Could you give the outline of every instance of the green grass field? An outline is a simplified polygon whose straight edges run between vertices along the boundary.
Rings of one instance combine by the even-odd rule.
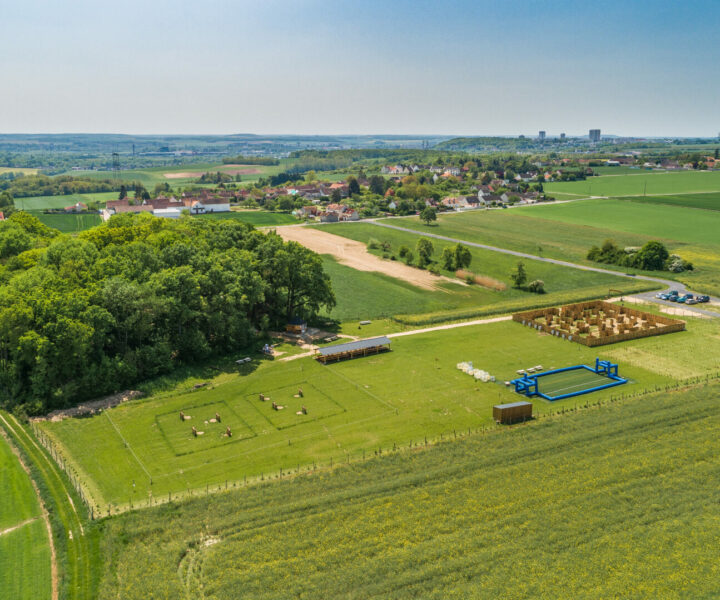
[[[0,489],[2,493],[0,497],[0,531],[17,524],[40,515],[40,507],[28,476],[21,466],[18,460],[5,440],[0,436]]]
[[[38,519],[15,530],[0,536],[0,589],[3,600],[51,600],[51,558],[46,526],[42,519]]]
[[[508,286],[505,291],[499,292],[473,286],[477,296],[469,300],[476,305],[525,298],[531,295],[524,291],[513,288],[510,274],[515,268],[519,258],[485,249],[470,248],[473,258],[469,269],[476,273],[489,276],[503,282]],[[549,294],[581,289],[587,287],[606,285],[610,288],[625,281],[618,277],[579,270],[537,261],[522,259],[526,266],[529,280],[540,279],[545,282],[545,288]],[[420,236],[412,233],[377,227],[371,224],[359,223],[341,223],[315,227],[324,231],[365,243],[374,238],[380,241],[389,241],[392,246],[392,253],[397,254],[401,245],[405,245],[415,252],[415,247]],[[439,260],[444,247],[455,245],[450,242],[433,239],[434,251],[434,260]],[[452,294],[464,292],[463,287],[448,285],[448,289]],[[382,250],[368,250],[377,255],[382,255]],[[428,228],[433,233],[442,233],[436,228]],[[454,278],[454,273],[445,272],[443,273]],[[392,222],[402,225],[406,220]],[[447,306],[452,306],[452,300],[448,299]]]
[[[586,225],[591,223],[596,227],[663,239],[673,240],[687,244],[699,244],[716,245],[720,243],[717,233],[720,222],[720,215],[713,212],[688,210],[679,207],[659,204],[646,204],[613,198],[589,200],[553,205],[514,208],[519,214],[576,225]]]
[[[213,213],[202,215],[198,215],[198,218],[218,220],[230,219],[242,221],[253,225],[257,227],[262,227],[293,224],[298,222],[296,218],[289,213],[270,212],[258,210],[247,210],[245,211],[234,211],[222,213]]]
[[[607,239],[613,239],[621,246],[638,246],[657,237],[631,232],[620,231],[616,228],[597,225],[588,217],[584,223],[567,223],[543,217],[547,207],[537,207],[526,209],[515,208],[508,210],[469,211],[462,213],[441,213],[436,224],[427,226],[416,217],[385,219],[381,221],[405,228],[416,230],[420,233],[427,232],[477,243],[515,250],[539,256],[559,259],[584,264],[595,264],[585,259],[591,245],[600,245]],[[577,203],[583,205],[599,202],[593,199]],[[577,204],[549,205],[558,208]]]
[[[40,212],[34,212],[33,215],[46,225],[65,233],[75,233],[86,230],[101,224],[102,220],[99,214],[47,214]]]
[[[490,434],[472,436],[423,451],[403,451],[334,470],[123,515],[106,522],[101,597],[132,599],[203,597],[209,600],[309,598],[506,598],[711,598],[717,596],[720,571],[716,549],[720,529],[720,506],[716,501],[720,463],[715,447],[720,431],[719,385],[674,393],[663,393],[591,409]]]
[[[61,209],[75,204],[81,202],[86,204],[91,201],[103,203],[109,200],[117,199],[119,192],[97,192],[93,193],[64,195],[60,196],[39,196],[23,198],[14,198],[15,207],[21,210],[34,211],[39,211],[47,209]]]
[[[41,515],[41,508],[29,478],[4,438],[0,435],[0,520],[0,588],[3,600],[34,600],[49,599],[51,595],[50,562],[50,549],[46,527]],[[18,527],[11,531],[5,531],[14,527]]]
[[[629,174],[617,176],[609,175],[590,177],[585,180],[570,182],[552,182],[544,185],[545,191],[551,195],[556,192],[566,192],[575,194],[599,196],[634,196],[648,194],[678,194],[696,192],[720,192],[720,171],[691,171],[657,172],[640,171],[635,174]]]
[[[98,555],[100,529],[88,521],[89,513],[66,475],[50,455],[40,445],[27,426],[20,423],[16,417],[0,411],[0,427],[22,453],[42,496],[49,515],[57,557],[59,584],[59,597],[71,600],[92,600],[96,599],[100,564]]]
[[[720,192],[712,192],[710,193],[701,193],[653,196],[641,196],[624,198],[624,200],[629,200],[635,202],[654,204],[664,204],[687,208],[691,208],[720,211]]]
[[[612,239],[620,246],[639,246],[652,239],[662,240],[671,251],[694,263],[696,271],[679,274],[647,272],[667,278],[675,278],[703,293],[720,294],[720,240],[715,233],[720,225],[720,211],[693,210],[679,206],[650,202],[637,202],[633,199],[596,199],[567,203],[520,207],[504,211],[495,210],[440,214],[437,225],[428,227],[414,217],[386,220],[386,222],[420,232],[425,231],[478,243],[482,243],[587,265],[597,265],[585,259],[591,245],[600,245],[607,239]],[[599,265],[612,270],[640,273],[641,271],[607,265]]]
[[[222,375],[209,387],[193,392],[192,380],[155,396],[119,406],[92,418],[41,423],[42,430],[55,440],[99,506],[148,504],[151,495],[156,498],[225,484],[300,467],[354,459],[381,446],[401,445],[458,430],[491,425],[491,405],[515,400],[518,396],[500,382],[514,378],[518,369],[543,364],[548,369],[579,364],[594,364],[595,356],[617,360],[616,353],[624,354],[620,372],[632,381],[622,389],[625,394],[697,375],[716,374],[720,346],[719,323],[707,320],[692,320],[688,331],[660,338],[652,338],[603,347],[600,351],[538,333],[508,321],[394,338],[391,353],[324,367],[309,357],[287,362],[263,361],[236,375]],[[481,384],[456,369],[456,363],[467,360],[497,376],[498,384]],[[536,401],[538,412],[552,412],[575,403],[574,399],[552,403]],[[237,429],[238,437],[224,438],[225,423],[209,422],[216,411]],[[615,389],[593,393],[593,399],[612,397]],[[307,405],[309,415],[296,415],[299,403]],[[205,433],[199,438],[192,438],[191,426]],[[300,386],[306,394],[301,402],[294,396]],[[287,408],[273,412],[271,400]],[[260,392],[271,397],[267,403],[258,400]],[[180,410],[192,419],[180,422]]]

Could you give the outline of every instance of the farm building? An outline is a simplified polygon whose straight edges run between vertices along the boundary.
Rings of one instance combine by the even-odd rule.
[[[493,418],[497,423],[508,424],[520,421],[524,421],[532,418],[532,403],[525,401],[519,401],[517,402],[493,406]]]
[[[373,338],[345,343],[319,349],[316,359],[324,364],[331,362],[367,356],[381,353],[390,350],[389,345],[392,341],[383,335],[382,337]]]

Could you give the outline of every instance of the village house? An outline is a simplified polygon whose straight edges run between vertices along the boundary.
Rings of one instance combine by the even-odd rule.
[[[81,202],[77,202],[76,204],[63,208],[66,213],[79,213],[87,211],[88,209],[87,205]]]

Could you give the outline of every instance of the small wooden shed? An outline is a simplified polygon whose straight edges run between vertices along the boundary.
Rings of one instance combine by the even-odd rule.
[[[532,403],[527,401],[519,401],[517,402],[493,406],[493,418],[497,423],[506,424],[532,419]]]
[[[307,329],[307,325],[305,321],[299,317],[295,317],[286,324],[286,332],[299,335],[304,333]]]

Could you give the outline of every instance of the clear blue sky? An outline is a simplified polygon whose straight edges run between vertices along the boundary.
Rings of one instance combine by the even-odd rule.
[[[620,135],[716,135],[720,128],[720,0],[631,0],[571,1],[403,0],[116,0],[0,0],[0,132],[237,133],[345,133],[534,134],[541,128],[549,133],[585,134],[593,126]]]

